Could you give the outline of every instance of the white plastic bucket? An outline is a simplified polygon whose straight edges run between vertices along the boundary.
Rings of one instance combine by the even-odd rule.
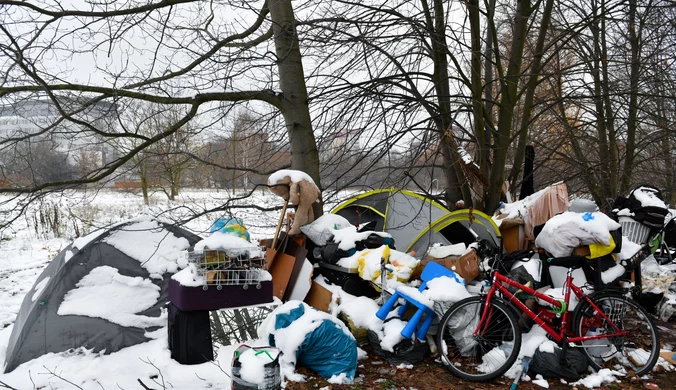
[[[618,220],[622,228],[622,232],[623,236],[625,236],[631,241],[638,244],[646,244],[651,228],[637,221],[630,217],[624,216],[619,216]]]

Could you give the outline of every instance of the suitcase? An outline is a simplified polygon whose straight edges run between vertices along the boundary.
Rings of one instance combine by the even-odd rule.
[[[168,313],[168,342],[171,353],[171,358],[182,364],[199,364],[214,360],[211,336],[211,331],[209,315],[209,311],[185,311],[181,310],[172,303],[170,303]]]

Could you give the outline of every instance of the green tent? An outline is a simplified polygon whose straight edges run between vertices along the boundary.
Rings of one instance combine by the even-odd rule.
[[[486,239],[498,247],[500,233],[497,226],[488,215],[477,211],[461,210],[451,212],[441,204],[423,195],[408,190],[383,189],[371,191],[354,196],[333,209],[332,213],[341,215],[354,224],[375,223],[373,230],[391,233],[398,250],[408,252],[414,251],[422,257],[430,244],[438,243],[446,245],[462,242],[468,244],[475,241],[477,237]]]

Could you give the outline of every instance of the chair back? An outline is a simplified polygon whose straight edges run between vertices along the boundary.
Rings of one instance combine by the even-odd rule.
[[[459,279],[457,275],[451,270],[435,262],[431,261],[426,264],[421,274],[421,279],[423,282],[420,287],[419,291],[425,290],[427,282],[435,278],[443,276],[447,276],[456,280],[459,284],[465,285],[464,280]]]

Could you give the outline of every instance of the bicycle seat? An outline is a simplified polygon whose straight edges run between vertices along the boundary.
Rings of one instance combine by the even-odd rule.
[[[565,256],[567,257],[549,258],[546,260],[547,264],[551,266],[559,266],[569,268],[580,268],[589,263],[589,261],[586,257],[582,256]]]

